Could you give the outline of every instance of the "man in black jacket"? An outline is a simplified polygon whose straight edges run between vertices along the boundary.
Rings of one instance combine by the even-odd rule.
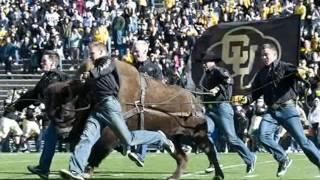
[[[32,104],[39,103],[35,101],[39,100],[40,101],[44,99],[44,93],[47,87],[51,84],[57,82],[63,81],[68,79],[67,75],[57,70],[57,65],[59,61],[59,55],[55,51],[45,50],[43,54],[41,61],[42,71],[43,69],[44,73],[40,80],[36,85],[34,89],[28,91],[19,98],[10,108],[20,111]],[[52,159],[54,155],[55,151],[55,147],[57,140],[57,134],[54,126],[51,122],[45,132],[44,140],[45,144],[39,161],[39,165],[35,166],[28,166],[27,168],[31,173],[39,175],[43,179],[48,179],[49,171]]]
[[[152,77],[157,80],[162,80],[163,76],[162,71],[159,66],[154,63],[149,59],[147,54],[148,52],[148,48],[149,46],[147,42],[142,40],[139,40],[134,43],[132,48],[134,57],[135,66],[140,73],[147,74],[147,75]],[[148,145],[138,145],[135,153],[131,152],[129,152],[128,156],[131,160],[135,162],[137,166],[142,167],[144,166],[144,161],[147,150]]]
[[[90,55],[94,65],[94,67],[87,76],[87,79],[90,83],[92,89],[99,104],[90,114],[88,118],[87,123],[78,143],[70,159],[69,170],[61,170],[60,175],[64,178],[70,178],[82,180],[84,179],[83,174],[92,147],[99,138],[101,134],[101,130],[108,125],[119,138],[122,144],[129,146],[141,144],[147,144],[158,143],[164,146],[169,153],[173,153],[175,149],[173,144],[161,131],[155,132],[143,130],[131,131],[128,128],[122,115],[121,106],[119,102],[118,95],[120,87],[119,75],[114,61],[107,57],[107,51],[104,44],[97,42],[95,42],[90,45]]]
[[[159,66],[150,60],[147,55],[149,46],[147,42],[142,40],[139,40],[135,42],[132,49],[133,49],[133,53],[134,57],[135,65],[139,72],[146,74],[154,78],[154,79],[161,80],[163,79],[163,76],[162,71]]]
[[[276,176],[283,176],[285,174],[292,163],[292,161],[283,149],[274,139],[274,134],[280,124],[287,130],[300,146],[310,161],[320,169],[320,153],[313,143],[305,136],[303,128],[299,118],[299,114],[296,108],[296,102],[297,97],[296,86],[297,80],[303,81],[303,77],[306,73],[305,69],[300,69],[293,65],[279,60],[277,49],[272,43],[267,43],[261,46],[261,59],[265,65],[258,73],[252,85],[252,93],[248,99],[243,97],[242,98],[243,103],[256,101],[259,97],[263,95],[266,104],[268,108],[262,119],[259,129],[260,130],[259,139],[268,152],[272,153],[274,157],[279,164]],[[234,99],[240,99],[239,97]]]
[[[200,82],[203,89],[211,93],[212,94],[204,96],[204,102],[213,102],[211,103],[205,104],[206,108],[206,116],[211,119],[216,127],[223,132],[226,136],[227,141],[232,145],[239,154],[246,164],[246,171],[249,175],[254,172],[257,156],[250,151],[240,139],[237,135],[235,130],[234,123],[234,112],[232,107],[229,101],[230,101],[232,95],[232,91],[233,79],[227,70],[227,69],[217,66],[217,62],[221,61],[220,57],[216,56],[216,55],[212,53],[210,54],[206,54],[203,58],[205,69],[205,75]],[[208,172],[212,171],[212,164],[205,170]],[[210,132],[207,137],[212,141]]]

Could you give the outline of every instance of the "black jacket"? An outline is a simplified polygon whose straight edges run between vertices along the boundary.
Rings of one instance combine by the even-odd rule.
[[[137,68],[139,72],[144,73],[145,73],[150,76],[154,78],[154,79],[161,80],[163,79],[163,76],[162,71],[159,66],[155,64],[149,60],[147,60],[143,62],[138,62],[136,65]]]
[[[229,101],[232,95],[232,90],[233,80],[228,71],[225,69],[221,67],[215,67],[211,69],[206,71],[204,79],[202,81],[202,85],[201,83],[202,88],[208,91],[218,86],[219,90],[219,91],[215,96],[211,95],[205,95],[204,97],[204,101]]]
[[[53,71],[45,72],[38,83],[36,85],[34,89],[28,91],[19,98],[14,105],[15,109],[19,111],[22,111],[24,108],[29,106],[30,105],[39,102],[31,101],[23,101],[23,99],[36,99],[40,100],[44,98],[44,94],[45,90],[50,84],[67,80],[69,78],[67,74],[64,73],[57,70],[55,70]]]
[[[91,77],[93,78],[89,83],[92,88],[93,92],[95,95],[96,100],[102,100],[104,97],[109,96],[113,96],[118,97],[118,93],[120,88],[120,80],[118,72],[114,60],[108,59],[108,57],[103,57],[101,58],[96,60],[95,66],[90,72]]]
[[[302,80],[297,74],[297,68],[293,65],[286,62],[280,61],[274,61],[270,66],[266,66],[259,71],[252,85],[252,95],[250,99],[250,102],[257,100],[261,95],[264,95],[264,100],[267,105],[280,104],[292,99],[296,99],[297,95],[296,88],[296,84],[297,80]]]

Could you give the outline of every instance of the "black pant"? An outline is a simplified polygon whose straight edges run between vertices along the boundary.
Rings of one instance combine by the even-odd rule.
[[[12,61],[7,58],[6,58],[4,62],[5,62],[5,73],[11,72],[12,70]]]

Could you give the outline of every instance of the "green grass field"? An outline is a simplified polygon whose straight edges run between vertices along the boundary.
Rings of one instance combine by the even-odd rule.
[[[109,157],[107,158],[95,172],[94,179],[106,179],[110,180],[117,179],[129,180],[138,179],[150,180],[159,179],[164,179],[171,174],[175,167],[175,161],[167,154],[149,153],[146,160],[144,168],[139,168],[132,162],[128,158],[123,156],[118,153],[114,153]],[[239,156],[233,153],[227,154],[220,154],[220,159],[225,176],[225,179],[233,179],[237,180],[242,179],[251,179],[264,180],[279,179],[275,175],[278,165],[272,158],[270,154],[264,153],[258,154],[258,159],[255,173],[249,176],[246,176],[245,171],[245,166]],[[0,156],[0,179],[37,179],[38,177],[27,172],[26,167],[28,165],[32,165],[37,164],[40,154],[36,153],[26,153],[8,154],[2,153]],[[317,168],[308,161],[304,154],[290,154],[290,156],[293,160],[293,163],[285,176],[280,179],[292,179],[296,180],[300,179],[304,180],[309,179],[320,179],[320,174]],[[190,154],[188,166],[186,172],[183,174],[182,179],[212,179],[212,174],[204,174],[204,170],[208,164],[206,157],[202,154]],[[54,159],[50,179],[60,179],[58,173],[59,169],[68,167],[69,154],[57,153]]]

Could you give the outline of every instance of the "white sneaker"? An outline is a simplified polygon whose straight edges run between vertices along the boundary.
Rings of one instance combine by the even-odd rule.
[[[91,179],[93,176],[94,168],[90,166],[86,166],[85,169],[84,173],[82,175],[83,178],[86,179]]]
[[[257,158],[256,154],[252,155],[254,156],[253,162],[251,164],[247,165],[246,172],[248,174],[252,174],[254,172],[257,160]]]
[[[91,174],[87,173],[83,173],[83,178],[86,179],[91,179],[92,178]]]
[[[175,152],[175,147],[172,141],[166,137],[166,136],[160,129],[158,132],[167,139],[167,144],[165,146],[165,150],[166,148],[167,152],[171,154]]]
[[[141,159],[140,158],[136,153],[130,152],[128,154],[129,159],[136,163],[137,166],[140,167],[144,167],[144,161]]]
[[[65,169],[61,169],[63,170],[59,170],[61,171],[59,172],[61,177],[64,179],[68,179],[79,180],[85,180],[81,175],[74,172],[69,171]]]
[[[284,176],[291,165],[292,163],[292,161],[288,156],[284,162],[280,162],[279,165],[277,173],[277,177],[279,177]]]
[[[214,167],[210,165],[206,170],[205,168],[205,173],[210,173],[214,171],[216,169]]]

